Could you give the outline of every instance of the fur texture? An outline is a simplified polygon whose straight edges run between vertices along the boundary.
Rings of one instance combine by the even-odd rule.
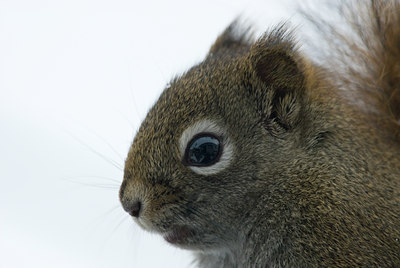
[[[347,36],[335,31],[326,38],[338,40],[339,48],[324,67],[314,63],[299,52],[290,32],[283,24],[268,32],[255,42],[234,23],[217,39],[206,59],[172,82],[149,112],[135,137],[126,160],[124,179],[120,191],[121,204],[129,212],[134,203],[141,202],[141,212],[134,220],[146,230],[158,233],[173,245],[195,251],[197,264],[201,267],[352,267],[400,267],[400,141],[398,133],[400,113],[399,71],[400,57],[400,13],[398,1],[371,1],[343,8],[342,12],[347,15],[355,31]],[[218,129],[223,129],[232,144],[233,155],[228,166],[216,172],[206,174],[198,173],[182,164],[181,138],[184,132],[203,121],[218,122]]]

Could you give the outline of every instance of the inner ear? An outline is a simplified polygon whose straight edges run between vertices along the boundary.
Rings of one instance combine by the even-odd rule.
[[[298,67],[297,62],[287,53],[289,52],[274,49],[270,49],[264,52],[263,56],[255,64],[255,71],[258,78],[269,88],[273,91],[273,97],[271,103],[271,113],[268,118],[270,130],[274,132],[278,132],[287,131],[293,128],[297,122],[299,112],[300,112],[301,101],[303,92],[303,75]]]
[[[254,69],[259,79],[267,85],[274,86],[276,90],[282,92],[275,92],[279,95],[285,95],[289,91],[296,90],[297,87],[302,85],[303,80],[303,76],[300,70],[299,70],[297,62],[294,60],[293,56],[289,54],[289,51],[284,51],[274,48],[270,48],[272,49],[267,49],[261,53],[254,63]]]

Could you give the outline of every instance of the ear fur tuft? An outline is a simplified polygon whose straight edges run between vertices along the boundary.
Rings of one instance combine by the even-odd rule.
[[[225,49],[237,49],[243,47],[250,47],[253,42],[253,29],[249,26],[245,26],[241,23],[239,18],[231,23],[217,39],[210,49],[208,54],[213,54]]]
[[[297,59],[297,49],[291,33],[285,24],[282,24],[270,32],[265,34],[252,45],[250,52],[250,60],[253,64],[253,68],[257,75],[264,83],[274,86],[278,90],[287,90],[303,83],[303,75],[298,65]]]

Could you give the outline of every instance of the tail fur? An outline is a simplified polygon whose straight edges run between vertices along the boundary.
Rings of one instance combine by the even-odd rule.
[[[351,98],[357,103],[361,103],[367,112],[385,122],[384,124],[400,140],[400,41],[400,0],[372,0],[366,1],[360,0],[343,3],[337,9],[345,20],[347,27],[345,31],[338,29],[337,25],[328,22],[319,15],[315,16],[308,13],[307,17],[322,34],[330,49],[324,56],[323,64],[329,69],[333,68],[332,81],[351,94]]]

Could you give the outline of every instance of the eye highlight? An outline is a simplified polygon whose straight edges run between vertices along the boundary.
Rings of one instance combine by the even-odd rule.
[[[219,161],[222,151],[222,147],[221,138],[211,133],[201,133],[194,136],[188,144],[186,148],[183,160],[183,164],[189,166],[199,166],[197,167],[203,166],[203,167],[212,165]]]

